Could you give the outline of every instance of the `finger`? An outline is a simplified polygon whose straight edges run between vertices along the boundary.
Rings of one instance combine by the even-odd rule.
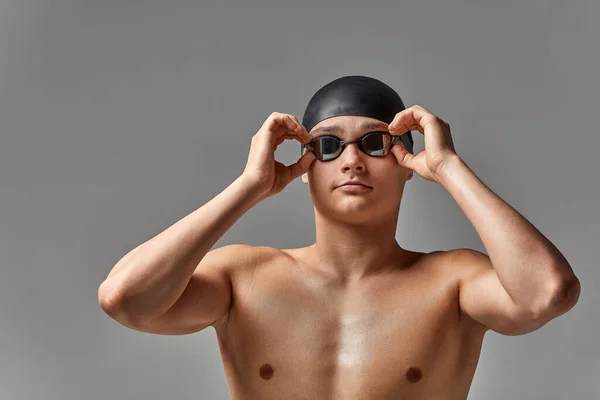
[[[291,115],[287,114],[284,114],[283,117],[282,121],[283,121],[288,131],[295,132],[299,131],[299,127],[297,123],[294,120]]]
[[[421,122],[424,117],[424,111],[417,106],[412,106],[396,114],[396,115],[392,121],[388,126],[390,133],[395,132],[405,132],[411,130],[416,130],[424,134],[424,128],[421,123]]]
[[[434,121],[436,117],[434,114],[420,106],[416,105],[399,112],[388,126],[389,132],[404,132],[410,130],[417,130],[423,134],[426,126]]]
[[[292,129],[291,129],[301,143],[308,143],[313,140],[311,136],[303,125],[299,123],[296,117],[287,113],[286,115],[288,118],[292,125]]]
[[[298,132],[300,132],[300,134],[304,142],[302,143],[308,143],[312,141],[312,137],[306,128],[299,122],[295,116],[291,115],[290,116],[298,126]]]
[[[296,135],[301,143],[307,143],[312,140],[309,133],[306,130],[297,120],[295,116],[289,114],[274,112],[272,115],[272,120],[271,129],[275,134],[277,138],[283,135],[287,135],[291,134]]]
[[[406,125],[395,128],[391,128],[389,132],[402,132],[402,134],[403,134],[409,131],[415,130],[420,132],[424,134],[424,127],[418,124],[412,124],[414,125],[410,125],[406,126]]]
[[[275,112],[273,114],[271,127],[278,137],[282,135],[293,133],[299,130],[298,125],[293,119],[291,115],[282,113]]]
[[[316,160],[316,156],[311,152],[307,152],[296,162],[287,167],[290,173],[290,182],[300,176],[307,171],[312,163]]]
[[[295,129],[291,126],[292,122],[288,119],[287,115],[282,113],[276,112],[272,112],[262,125],[261,130],[267,132],[270,136],[271,141],[274,143],[279,136],[286,134]]]
[[[282,143],[286,140],[296,140],[303,144],[305,143],[299,135],[295,134],[286,134],[277,138],[275,142],[275,148],[276,148]]]

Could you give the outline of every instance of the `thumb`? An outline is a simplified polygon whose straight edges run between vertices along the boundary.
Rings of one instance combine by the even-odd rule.
[[[401,142],[399,142],[391,148],[391,151],[395,156],[399,164],[404,167],[409,169],[414,170],[413,165],[415,156],[409,152],[405,149]]]
[[[288,166],[290,173],[290,182],[292,181],[306,172],[307,172],[311,164],[316,160],[316,156],[310,151],[302,155],[299,160],[295,163]]]

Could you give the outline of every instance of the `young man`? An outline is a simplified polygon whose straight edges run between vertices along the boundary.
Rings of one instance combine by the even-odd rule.
[[[216,332],[233,399],[466,399],[473,378],[485,332],[490,329],[509,336],[530,333],[575,306],[581,286],[565,257],[534,226],[481,182],[455,152],[448,123],[418,105],[406,109],[396,92],[379,80],[362,76],[346,76],[326,84],[311,98],[301,125],[293,115],[273,112],[252,140],[247,165],[241,176],[208,203],[121,258],[98,290],[101,307],[121,324],[136,330],[159,334],[190,334],[212,325]],[[468,248],[422,253],[402,248],[395,239],[399,209],[405,183],[415,173],[448,189],[476,230],[490,256]],[[299,175],[310,190],[316,222],[316,243],[304,248],[282,249],[235,244],[210,250],[220,237],[247,211],[262,200],[277,193]],[[303,154],[295,164],[287,167],[273,160],[275,148],[288,138],[302,142]],[[425,150],[415,156],[412,151],[411,128],[424,135]]]

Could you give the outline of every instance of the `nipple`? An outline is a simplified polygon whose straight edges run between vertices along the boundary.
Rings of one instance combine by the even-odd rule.
[[[274,374],[274,372],[273,368],[270,364],[266,363],[261,366],[260,369],[259,373],[261,377],[265,380],[267,380],[271,379]]]
[[[422,377],[422,373],[420,369],[416,367],[410,367],[406,372],[405,376],[408,381],[412,383],[418,382]]]

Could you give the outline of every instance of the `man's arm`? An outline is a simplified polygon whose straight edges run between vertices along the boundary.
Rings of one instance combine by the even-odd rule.
[[[215,197],[198,209],[148,241],[137,247],[121,259],[113,268],[98,290],[98,299],[103,310],[116,320],[129,327],[148,329],[150,321],[157,323],[159,316],[164,319],[176,318],[180,321],[194,303],[198,306],[192,319],[184,329],[199,327],[212,322],[228,308],[231,289],[227,270],[235,260],[230,248],[216,249],[208,256],[208,252],[217,241],[242,215],[261,200],[253,183],[241,176]],[[183,294],[184,298],[178,301]]]
[[[170,308],[162,314],[153,317],[130,322],[124,319],[124,325],[132,329],[148,333],[167,335],[184,335],[198,332],[210,326],[216,327],[217,323],[226,322],[232,304],[233,278],[234,274],[244,268],[255,268],[261,248],[243,244],[231,244],[209,251],[204,257],[193,273],[182,294]]]
[[[477,251],[468,249],[458,249],[450,252],[455,262],[467,267],[470,272],[460,282],[460,295],[459,299],[461,311],[493,330],[503,334],[512,335],[524,334],[537,329],[552,319],[570,310],[578,300],[580,292],[580,283],[566,259],[556,247],[526,219],[485,185],[458,156],[445,165],[440,174],[440,183],[454,198],[478,233],[489,256]]]
[[[210,201],[153,238],[132,250],[116,264],[98,290],[99,303],[104,311],[123,324],[136,329],[159,332],[188,332],[211,324],[228,310],[231,296],[231,265],[244,263],[243,259],[249,247],[224,248],[207,254],[220,237],[246,212],[261,201],[278,193],[296,178],[306,172],[316,158],[312,152],[304,154],[293,164],[286,166],[274,160],[275,149],[285,140],[296,140],[307,144],[312,137],[293,115],[274,112],[265,121],[258,132],[252,137],[248,161],[242,175]]]

